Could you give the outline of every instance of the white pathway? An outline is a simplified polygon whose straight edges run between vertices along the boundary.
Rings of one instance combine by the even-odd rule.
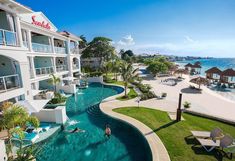
[[[155,105],[155,108],[167,111],[176,111],[178,105],[178,101],[179,93],[182,92],[183,94],[183,101],[181,102],[187,101],[191,103],[191,107],[190,110],[193,111],[204,114],[228,120],[235,122],[235,101],[231,101],[205,87],[201,87],[203,89],[201,93],[196,93],[192,90],[188,88],[190,84],[188,76],[185,76],[185,81],[184,79],[181,83],[180,81],[176,86],[171,86],[165,85],[161,83],[161,79],[167,79],[165,78],[161,78],[144,80],[143,83],[150,84],[153,88],[156,94],[162,94],[160,93],[165,92],[167,93],[167,97],[166,99],[161,101],[157,100],[151,100],[149,101],[149,105],[151,106]],[[145,101],[143,104],[146,105]]]

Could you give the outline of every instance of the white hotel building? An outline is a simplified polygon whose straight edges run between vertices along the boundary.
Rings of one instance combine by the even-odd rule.
[[[78,45],[80,38],[67,32],[58,32],[57,28],[51,23],[43,13],[39,12],[35,12],[28,8],[12,0],[0,0],[0,104],[5,101],[9,100],[13,102],[28,102],[29,106],[40,105],[35,97],[39,92],[41,90],[50,89],[51,87],[48,82],[51,72],[63,80],[69,80],[75,76],[79,75],[81,71],[80,68],[80,57]],[[68,90],[73,92],[74,88],[65,83],[61,83],[60,89]]]

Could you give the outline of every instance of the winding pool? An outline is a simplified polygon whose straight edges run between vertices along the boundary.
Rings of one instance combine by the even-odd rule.
[[[99,104],[103,99],[117,94],[123,91],[121,87],[103,85],[99,83],[91,83],[87,89],[79,90],[76,95],[69,98],[66,104],[67,113],[69,120],[66,124],[66,130],[70,130],[78,127],[86,131],[85,133],[74,133],[72,134],[65,131],[60,131],[44,143],[40,145],[41,150],[37,158],[38,161],[152,161],[152,156],[151,151],[147,142],[140,132],[133,126],[124,122],[110,117],[104,114],[100,111]],[[111,125],[112,135],[110,139],[104,138],[104,129],[106,124]]]

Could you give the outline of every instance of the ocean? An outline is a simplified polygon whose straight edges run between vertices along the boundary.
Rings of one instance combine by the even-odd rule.
[[[210,68],[214,67],[218,67],[220,70],[224,70],[229,68],[233,68],[235,71],[235,58],[214,58],[212,59],[200,59],[189,61],[179,61],[175,63],[179,64],[182,67],[188,63],[195,63],[197,61],[201,62],[202,69],[201,70],[201,75],[204,76],[205,76],[205,71],[209,69]],[[219,88],[215,86],[211,86],[213,87],[207,87],[212,90],[218,94],[230,100],[235,101],[235,89],[225,88],[227,89],[221,88]]]
[[[210,59],[199,59],[188,61],[181,61],[175,62],[181,66],[183,66],[187,64],[188,63],[193,63],[197,61],[201,62],[202,69],[201,70],[201,74],[204,75],[205,75],[205,71],[209,69],[210,68],[214,67],[218,67],[220,70],[224,70],[229,68],[233,68],[235,71],[235,58],[214,58]]]

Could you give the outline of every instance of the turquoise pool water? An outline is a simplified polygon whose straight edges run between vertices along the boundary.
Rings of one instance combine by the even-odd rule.
[[[102,113],[99,108],[99,102],[103,99],[122,92],[122,88],[111,86],[107,86],[97,83],[91,83],[88,88],[77,91],[79,92],[74,96],[69,98],[67,102],[67,113],[69,120],[66,126],[66,130],[70,130],[79,127],[87,132],[81,133],[76,133],[72,134],[65,131],[62,131],[57,134],[40,146],[41,150],[37,158],[38,161],[152,161],[152,155],[149,146],[144,138],[136,128],[124,122],[112,118]],[[111,125],[112,135],[110,139],[104,138],[104,129],[106,124]]]

